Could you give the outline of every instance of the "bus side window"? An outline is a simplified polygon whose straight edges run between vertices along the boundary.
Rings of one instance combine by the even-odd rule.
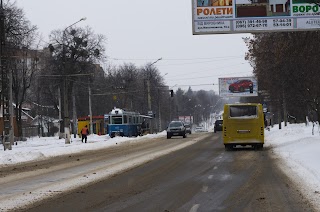
[[[127,124],[128,123],[128,119],[127,115],[124,115],[123,118],[123,124]]]

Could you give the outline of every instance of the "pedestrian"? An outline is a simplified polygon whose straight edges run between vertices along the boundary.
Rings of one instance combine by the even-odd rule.
[[[84,139],[86,144],[87,142],[87,135],[89,134],[89,130],[88,129],[86,124],[82,129],[81,131],[82,139],[82,144]]]

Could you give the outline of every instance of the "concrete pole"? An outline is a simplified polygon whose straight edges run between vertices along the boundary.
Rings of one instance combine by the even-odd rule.
[[[39,79],[38,77],[37,84],[37,106],[36,110],[38,126],[38,134],[39,138],[41,137],[41,133],[40,120],[40,114],[39,116],[40,112],[40,88],[39,83]]]
[[[161,117],[160,102],[160,92],[158,87],[158,108],[159,112],[158,110],[159,116],[158,114],[159,120],[159,127],[158,132],[161,132],[162,128],[161,123]]]
[[[10,124],[11,126],[9,136],[10,145],[10,149],[11,149],[13,144],[14,144],[14,127],[13,110],[13,95],[12,86],[13,82],[12,82],[13,80],[12,71],[9,71],[9,96],[10,100],[9,101],[10,103],[9,108],[9,112],[11,116],[10,117]]]
[[[65,140],[65,144],[70,144],[70,127],[69,129],[70,122],[69,115],[68,98],[68,86],[66,76],[64,79],[64,121],[65,127],[64,125]]]
[[[277,109],[278,109],[278,117],[279,129],[283,128],[280,126],[282,125],[281,120],[281,109],[280,105],[279,105]],[[280,102],[278,103],[280,104]],[[279,99],[279,101],[280,101],[280,100]]]
[[[282,93],[283,101],[283,111],[284,115],[283,113],[284,117],[284,125],[286,128],[287,124],[287,115],[286,102],[286,98],[284,90],[284,86],[282,87],[283,89]]]
[[[61,130],[62,126],[61,127],[62,123],[61,121],[62,121],[61,106],[62,106],[61,101],[61,90],[59,85],[58,89],[58,93],[59,105],[59,138],[60,140],[63,136],[62,129]]]
[[[74,138],[76,138],[77,132],[77,121],[76,106],[76,102],[75,95],[76,91],[75,93],[75,87],[73,83],[73,130]]]
[[[4,13],[3,4],[2,0],[1,0],[0,9],[0,64],[2,79],[2,90],[1,95],[2,93],[1,101],[2,105],[2,109],[3,125],[4,125],[2,133],[2,142],[4,146],[4,150],[12,150],[12,146],[10,140],[10,134],[12,126],[11,125],[10,120],[10,116],[12,116],[9,111],[10,111],[10,104],[12,104],[12,102],[10,102],[9,90],[10,90],[8,83],[8,70],[7,66],[6,55],[4,52],[6,40],[5,35],[4,29],[5,19]]]
[[[89,108],[90,122],[90,134],[93,134],[93,127],[92,114],[92,110],[91,95],[91,88],[89,84]]]
[[[147,84],[148,100],[148,111],[152,111],[151,106],[151,101],[150,86],[150,75],[147,80]],[[149,124],[150,130],[149,128],[151,134],[152,132],[153,134],[153,126],[152,124],[153,116],[150,120],[150,126]]]
[[[171,98],[169,101],[169,121],[171,121]]]
[[[67,76],[68,75],[64,76],[64,126],[65,132],[64,130],[65,136],[65,144],[70,144],[70,122],[69,112],[68,101],[68,91],[67,80]],[[66,34],[66,30],[76,24],[82,21],[86,20],[86,18],[81,18],[80,20],[70,25],[63,30],[62,38],[63,42],[62,46],[63,50],[63,72],[66,73],[66,71],[67,71],[65,66],[66,60],[65,44]]]

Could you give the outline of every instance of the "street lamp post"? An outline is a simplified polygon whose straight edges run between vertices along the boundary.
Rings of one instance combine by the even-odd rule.
[[[70,123],[68,103],[68,86],[67,82],[66,63],[65,41],[66,37],[66,30],[71,27],[80,22],[86,20],[86,18],[81,18],[81,19],[65,28],[63,31],[62,44],[63,64],[62,69],[63,67],[63,73],[65,74],[64,79],[64,126],[65,140],[65,144],[70,144]]]
[[[168,86],[161,86],[163,87],[158,87],[158,121],[159,123],[158,127],[158,131],[159,133],[162,129],[161,116],[161,114],[160,99],[160,94],[163,92],[160,92],[161,88],[164,88],[165,91],[169,91]],[[168,74],[169,73],[165,73],[162,77],[161,75],[162,78]]]
[[[169,106],[169,116],[170,122],[172,119],[172,97],[174,96],[170,95]],[[176,83],[175,85],[168,89],[171,91],[171,89],[172,89],[176,86],[178,85]],[[173,90],[172,91],[173,93]]]
[[[161,58],[158,59],[149,65],[149,70],[147,83],[148,91],[148,108],[150,112],[151,110],[151,98],[150,94],[151,96],[150,89],[150,85],[151,71],[150,69],[152,66],[154,64],[163,59]]]
[[[152,111],[151,102],[151,97],[150,86],[151,70],[150,70],[152,66],[153,65],[159,61],[163,59],[161,58],[158,59],[150,64],[149,67],[149,72],[147,80],[147,87],[148,97],[147,95],[148,99],[148,110],[151,111]],[[150,126],[150,130],[151,132],[149,133],[153,133],[153,130],[152,119],[149,120],[151,120],[150,123],[151,121]]]

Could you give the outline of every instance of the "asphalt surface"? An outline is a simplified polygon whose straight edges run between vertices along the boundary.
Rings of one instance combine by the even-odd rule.
[[[233,151],[225,151],[221,138],[221,132],[216,133],[207,133],[206,138],[182,149],[163,156],[111,177],[69,192],[61,194],[34,204],[27,211],[128,211],[157,211],[161,212],[186,211],[194,212],[199,211],[315,211],[309,202],[302,195],[294,184],[282,172],[276,165],[277,161],[268,156],[270,150],[265,148],[261,151],[256,151],[250,148],[239,148]],[[148,144],[146,148],[158,149],[158,145],[178,145],[204,134],[203,133],[189,135],[186,139],[175,137],[171,139],[161,138],[156,143]],[[121,150],[115,150],[114,156],[121,154]],[[140,151],[139,147],[135,151]]]

